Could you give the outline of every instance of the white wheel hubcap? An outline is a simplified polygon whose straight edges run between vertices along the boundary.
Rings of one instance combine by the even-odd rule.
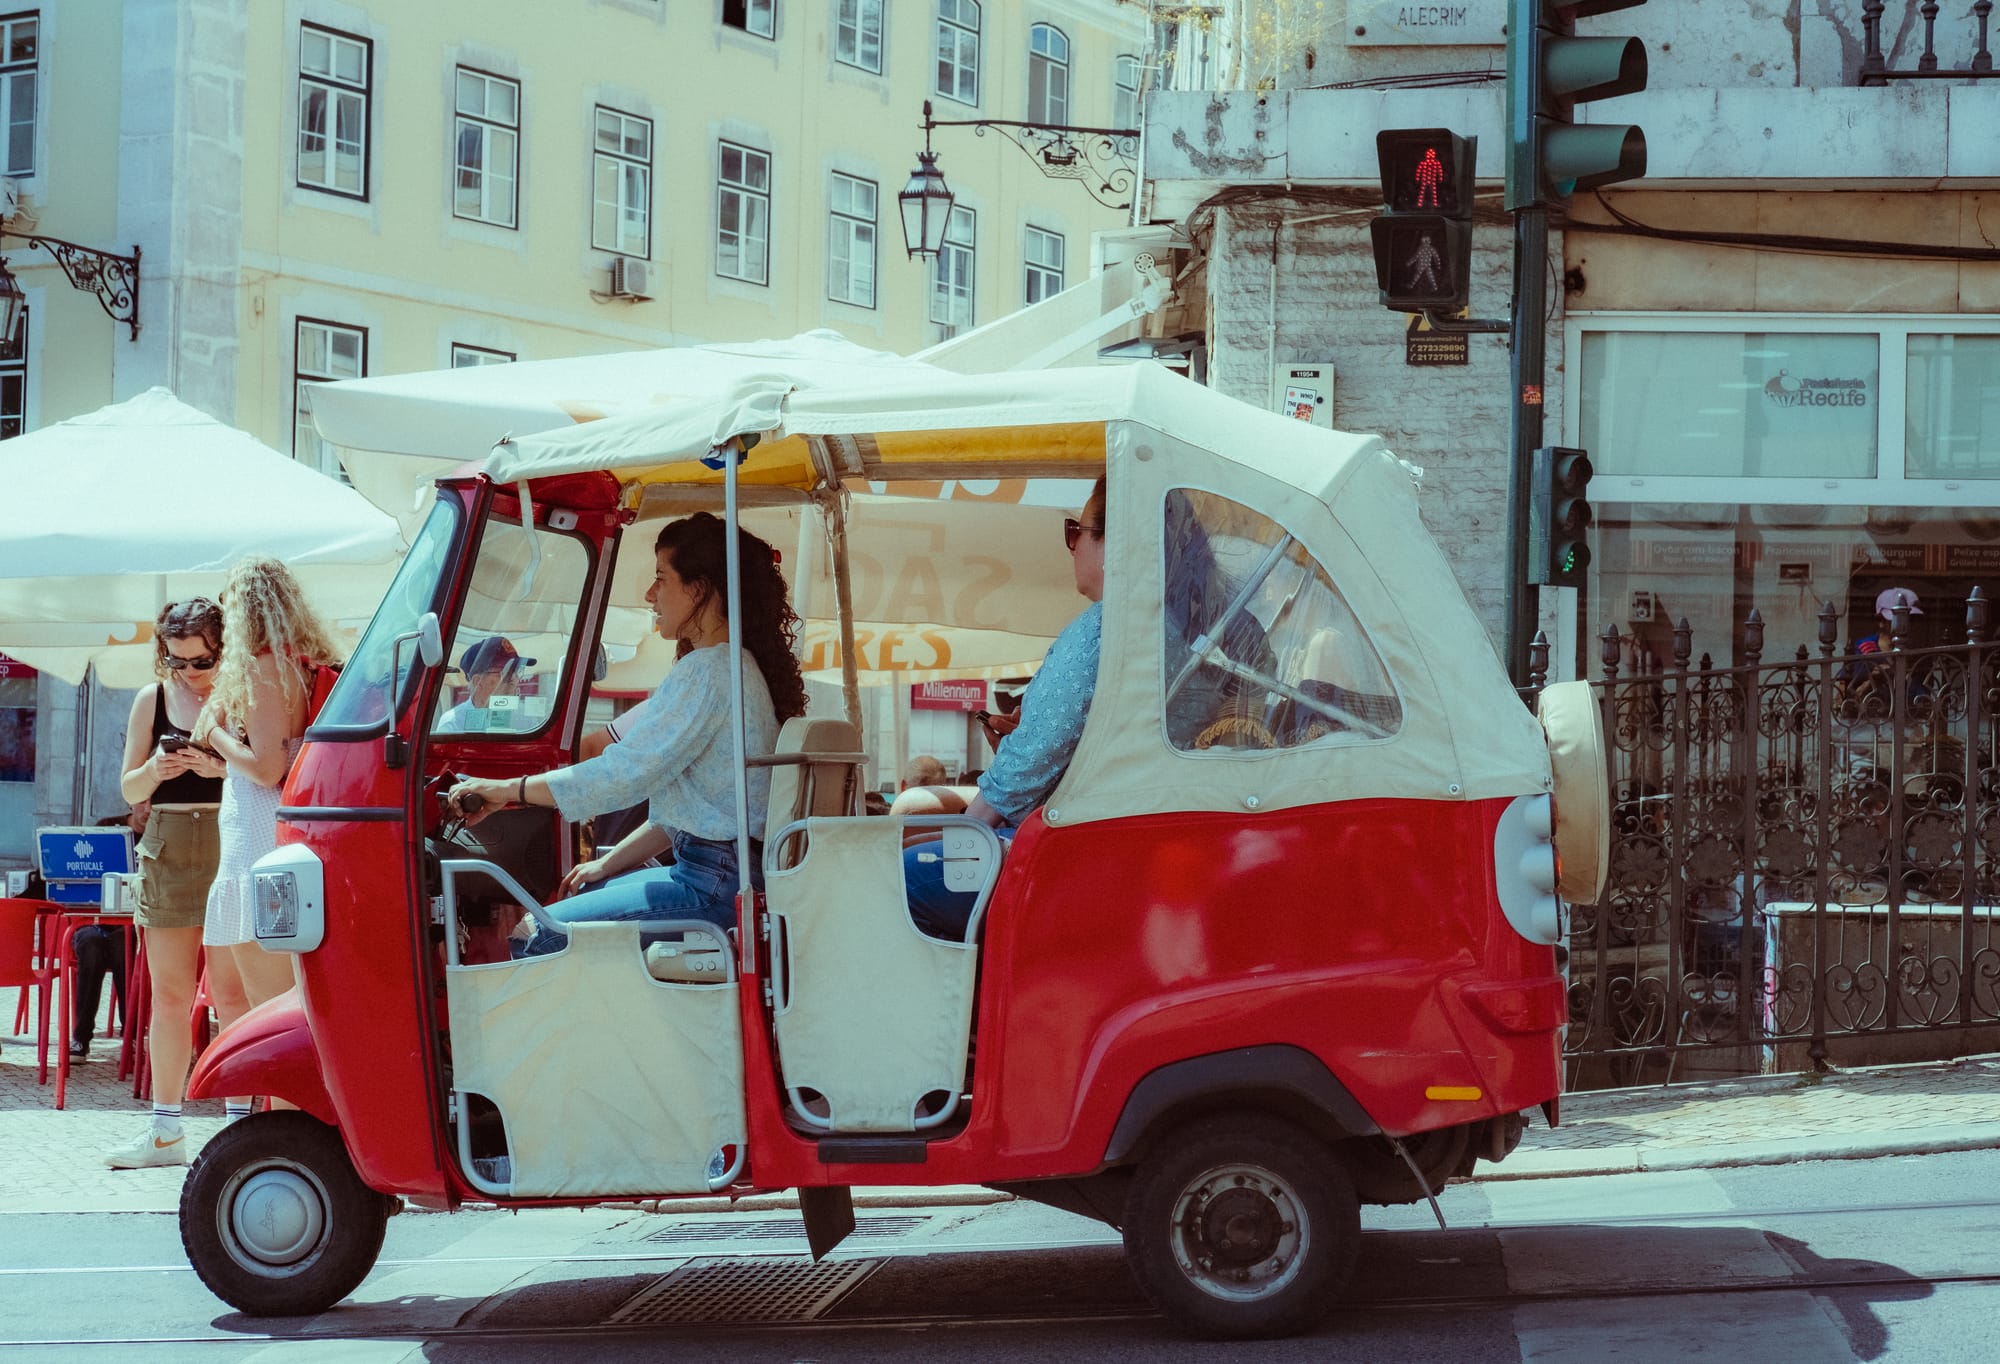
[[[281,1268],[296,1264],[318,1246],[326,1225],[325,1199],[316,1182],[295,1167],[263,1167],[244,1176],[228,1203],[228,1223],[232,1241],[249,1257],[262,1266]]]

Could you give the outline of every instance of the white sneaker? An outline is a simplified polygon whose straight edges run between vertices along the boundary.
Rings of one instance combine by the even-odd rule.
[[[150,1123],[146,1130],[129,1142],[105,1152],[104,1161],[112,1169],[131,1169],[188,1164],[187,1147],[184,1130],[178,1125],[170,1127]]]

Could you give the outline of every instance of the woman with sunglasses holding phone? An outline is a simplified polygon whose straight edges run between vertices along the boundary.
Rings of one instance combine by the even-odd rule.
[[[191,1055],[190,1015],[196,990],[207,895],[219,861],[218,814],[225,768],[218,755],[190,741],[190,733],[212,690],[223,647],[223,614],[215,602],[198,596],[164,607],[155,623],[155,683],[138,691],[128,724],[121,793],[132,808],[148,810],[137,854],[138,884],[136,923],[146,930],[146,956],[153,998],[148,1040],[152,1059],[153,1119],[145,1131],[104,1157],[114,1169],[187,1163],[180,1108]]]

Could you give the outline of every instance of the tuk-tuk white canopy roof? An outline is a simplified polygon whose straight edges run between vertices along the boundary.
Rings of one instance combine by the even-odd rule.
[[[805,495],[862,480],[1108,474],[1106,608],[1098,690],[1075,762],[1044,813],[1053,823],[1176,810],[1270,810],[1346,798],[1395,797],[1458,800],[1546,791],[1550,766],[1540,726],[1517,700],[1482,626],[1417,512],[1417,475],[1375,437],[1330,432],[1263,412],[1148,364],[1111,369],[976,375],[915,372],[820,386],[809,376],[750,378],[714,395],[562,431],[501,442],[485,469],[503,483],[604,470],[618,476],[641,505],[674,487],[715,486],[725,477],[714,451],[741,434],[761,437],[740,461],[739,480],[750,496]],[[1289,530],[1327,570],[1388,670],[1403,720],[1392,737],[1276,750],[1181,753],[1163,740],[1163,500],[1172,488],[1202,489],[1243,503]],[[1028,544],[1023,556],[1061,552]]]

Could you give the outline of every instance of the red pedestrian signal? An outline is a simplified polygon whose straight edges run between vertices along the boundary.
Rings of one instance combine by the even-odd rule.
[[[1385,306],[1402,312],[1454,312],[1466,305],[1469,293],[1473,175],[1477,139],[1459,137],[1445,128],[1383,130],[1377,134],[1378,162],[1386,211],[1371,224],[1378,283]]]

